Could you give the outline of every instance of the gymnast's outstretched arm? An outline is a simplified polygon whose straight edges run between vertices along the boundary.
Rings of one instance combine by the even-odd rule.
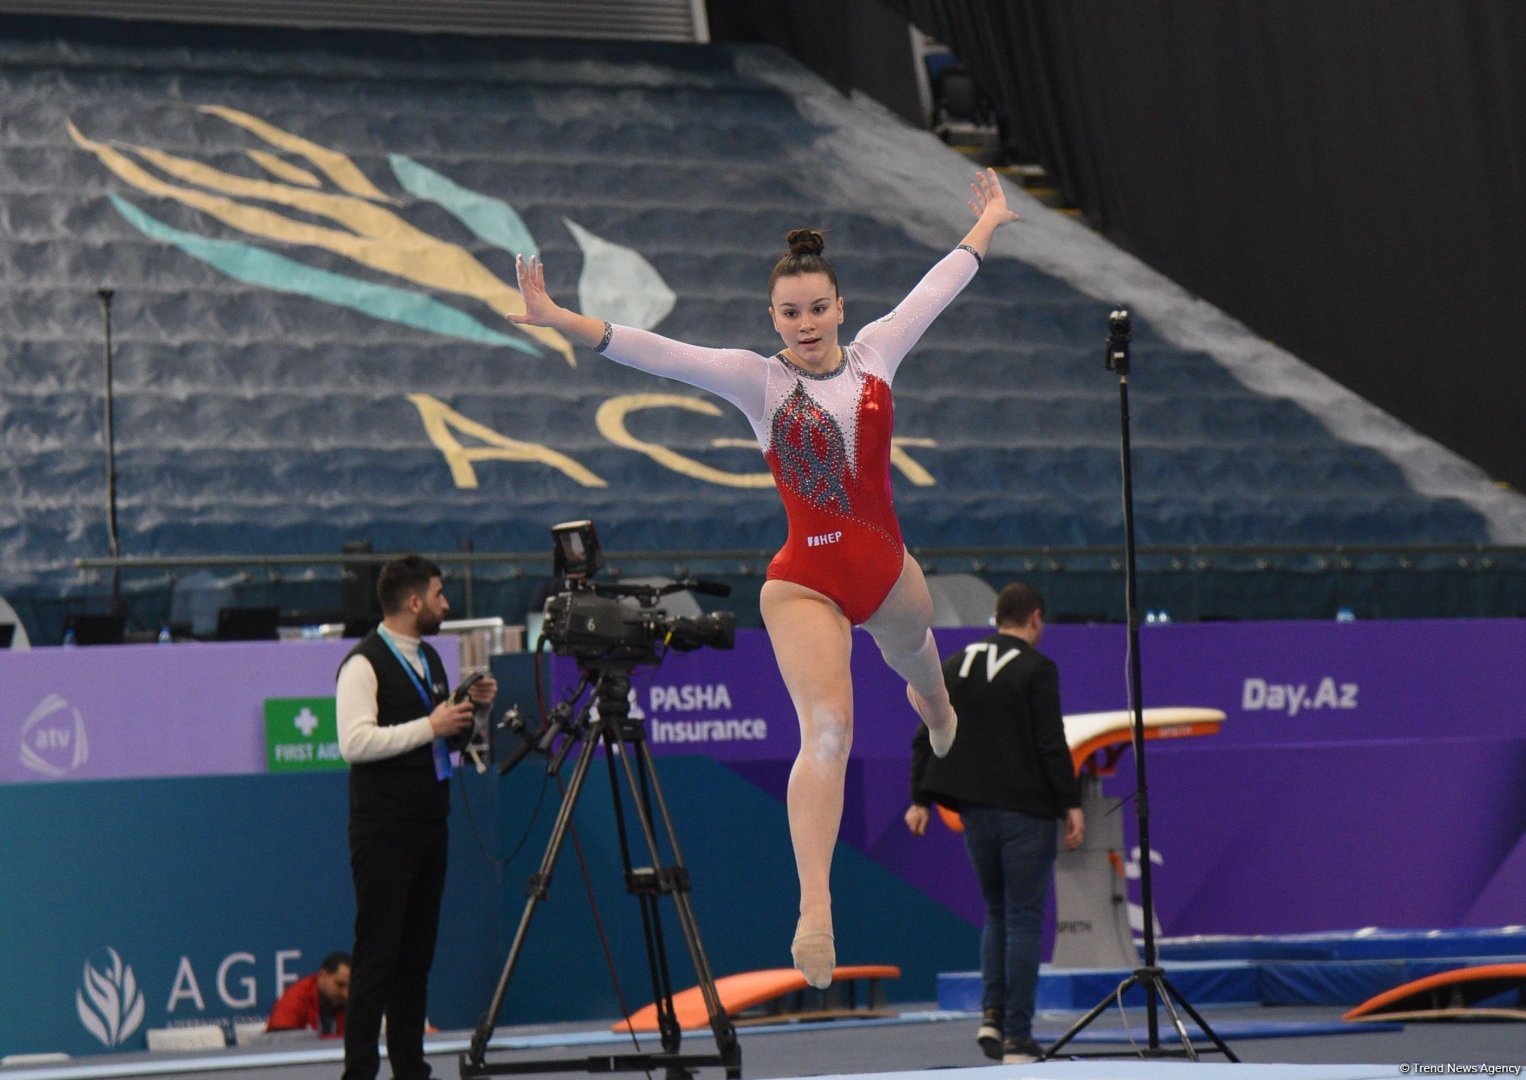
[[[507,314],[509,320],[517,324],[548,327],[581,344],[597,350],[618,363],[716,393],[742,410],[753,421],[763,414],[768,359],[746,350],[702,348],[631,327],[616,326],[558,305],[545,290],[543,265],[537,258],[516,257],[516,270],[526,309],[523,315]]]
[[[856,340],[873,349],[883,358],[888,376],[892,378],[900,363],[934,320],[971,280],[987,252],[992,235],[1001,226],[1018,220],[1018,215],[1008,207],[1004,191],[993,169],[980,172],[971,186],[972,197],[969,204],[978,219],[956,249],[937,263],[890,314],[862,329]]]
[[[888,379],[893,379],[900,364],[934,320],[973,278],[979,266],[979,259],[970,249],[960,246],[940,260],[890,313],[862,328],[854,341],[874,350],[882,358]]]

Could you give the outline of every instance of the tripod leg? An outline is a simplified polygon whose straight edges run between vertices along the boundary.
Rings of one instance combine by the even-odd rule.
[[[666,1053],[676,1053],[681,1045],[682,1033],[673,1004],[673,993],[658,902],[663,886],[660,864],[654,853],[651,868],[638,873],[634,866],[616,760],[626,756],[622,744],[614,735],[614,728],[607,731],[606,756],[616,830],[627,890],[637,897],[661,1044]],[[637,801],[638,820],[642,810],[637,792],[632,788],[632,798]],[[650,828],[643,821],[643,833],[650,833]]]
[[[1160,981],[1163,987],[1163,997],[1169,996],[1167,1000],[1174,998],[1198,1027],[1214,1044],[1217,1049],[1226,1056],[1228,1061],[1238,1063],[1239,1059],[1177,989],[1162,974]]]
[[[1195,1061],[1199,1060],[1189,1034],[1171,998],[1164,985],[1164,976],[1156,975],[1153,980],[1160,984],[1158,988],[1161,1003],[1164,1007],[1183,1047],[1185,1054],[1189,1060]]]
[[[638,806],[644,832],[656,860],[656,839],[649,802],[655,802],[669,848],[673,854],[672,893],[675,906],[720,1055],[727,1062],[727,1080],[735,1080],[741,1076],[740,1048],[734,1027],[722,1004],[701,938],[689,894],[690,887],[688,875],[672,820],[650,751],[644,739],[634,743],[634,750],[640,770],[644,805]],[[634,769],[627,759],[624,766],[635,791]]]
[[[1115,999],[1121,1001],[1122,996],[1127,990],[1140,983],[1140,975],[1136,972],[1124,980],[1115,990],[1113,995],[1101,1001],[1079,1020],[1056,1042],[1044,1051],[1043,1059],[1052,1059],[1059,1049],[1066,1044],[1102,1014]]]
[[[488,1043],[496,1026],[511,977],[528,934],[530,923],[538,903],[546,897],[552,873],[589,767],[597,740],[589,735],[585,740],[553,827],[547,847],[537,870],[531,877],[527,889],[527,901],[488,1010],[480,1020],[471,1041],[469,1054],[460,1067],[462,1076],[470,1075],[468,1064],[474,1069],[482,1069]]]

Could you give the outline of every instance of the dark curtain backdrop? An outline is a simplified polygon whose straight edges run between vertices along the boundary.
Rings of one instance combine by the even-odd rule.
[[[1516,487],[1526,491],[1526,355],[1526,2],[1501,0],[881,0],[950,46],[1042,155],[1046,168],[1110,239],[1362,395]]]
[[[860,89],[909,121],[921,126],[928,122],[915,79],[907,15],[880,4],[861,0],[712,0],[707,7],[711,38],[718,42],[768,43],[786,52],[843,92]]]

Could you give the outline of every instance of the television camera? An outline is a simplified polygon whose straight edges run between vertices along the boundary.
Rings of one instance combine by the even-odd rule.
[[[553,525],[555,574],[564,581],[564,589],[547,600],[542,633],[558,654],[575,657],[582,664],[620,663],[632,666],[657,663],[668,648],[686,652],[702,647],[731,649],[735,638],[735,617],[730,611],[692,617],[674,616],[658,607],[662,596],[685,591],[718,596],[730,595],[729,585],[686,578],[663,586],[596,582],[594,578],[602,564],[602,554],[592,521],[583,520]]]

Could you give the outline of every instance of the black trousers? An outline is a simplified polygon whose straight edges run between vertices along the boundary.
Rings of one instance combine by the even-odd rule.
[[[356,899],[355,941],[352,953],[352,973],[346,1020],[344,1080],[374,1080],[379,1068],[378,1041],[383,1015],[387,1025],[387,1052],[395,1080],[423,1080],[431,1075],[423,1050],[428,977],[434,953],[447,864],[447,820],[397,821],[351,820],[349,829],[352,874]]]

